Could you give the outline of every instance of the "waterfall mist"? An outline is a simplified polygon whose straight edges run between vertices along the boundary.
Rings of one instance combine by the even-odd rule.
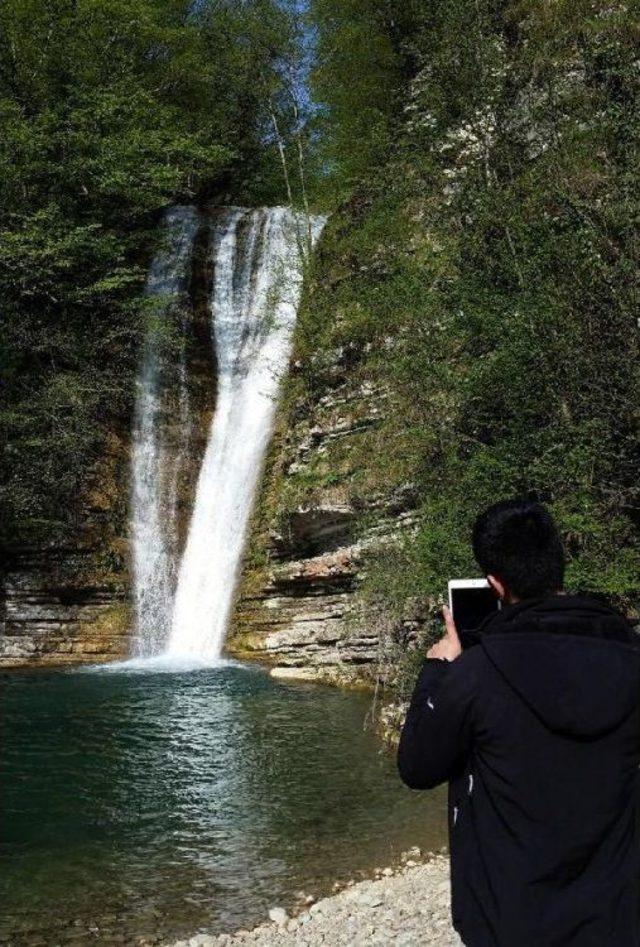
[[[253,499],[273,422],[278,385],[288,361],[303,273],[303,249],[308,232],[306,219],[284,208],[258,209],[224,208],[209,216],[190,208],[176,208],[166,215],[167,242],[152,265],[147,291],[161,300],[160,315],[154,319],[145,344],[138,383],[133,442],[132,534],[136,628],[134,654],[215,661],[222,651]],[[190,445],[191,418],[184,339],[184,296],[189,278],[194,241],[203,221],[209,226],[213,271],[209,297],[211,337],[217,368],[215,409],[197,481],[184,548],[179,550],[178,517],[180,469]],[[324,220],[312,220],[312,237],[319,236]],[[174,336],[173,346],[166,346],[163,329]]]

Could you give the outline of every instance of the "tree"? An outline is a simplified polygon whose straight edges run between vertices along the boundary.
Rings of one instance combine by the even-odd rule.
[[[0,10],[0,290],[3,303],[3,402],[0,419],[5,447],[1,461],[3,513],[1,519],[5,542],[56,538],[72,530],[88,471],[101,454],[109,428],[128,421],[138,340],[145,323],[144,283],[147,265],[158,236],[158,218],[166,204],[248,192],[251,182],[261,179],[263,192],[277,193],[272,149],[265,148],[266,115],[259,79],[275,74],[280,51],[277,25],[284,15],[275,1],[192,3],[170,0],[7,0]]]

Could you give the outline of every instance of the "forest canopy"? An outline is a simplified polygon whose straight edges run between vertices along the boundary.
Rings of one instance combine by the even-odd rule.
[[[204,0],[196,4],[165,0],[6,0],[0,11],[0,285],[3,304],[2,523],[5,545],[52,539],[74,532],[78,494],[114,423],[128,424],[139,335],[145,322],[144,280],[163,208],[175,202],[308,203],[333,214],[314,265],[297,332],[297,375],[290,382],[289,403],[300,404],[319,395],[330,351],[351,346],[350,373],[386,393],[381,420],[332,474],[352,501],[409,484],[417,497],[417,532],[408,544],[369,563],[370,590],[400,609],[407,598],[440,589],[447,576],[472,568],[467,537],[476,509],[499,496],[527,492],[548,501],[561,522],[570,558],[570,582],[628,603],[636,601],[640,571],[638,468],[638,67],[639,26],[632,5],[620,2],[513,0],[307,0]],[[314,484],[300,483],[298,499],[313,495]]]

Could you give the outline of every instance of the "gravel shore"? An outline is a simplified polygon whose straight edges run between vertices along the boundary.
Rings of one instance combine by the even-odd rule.
[[[259,947],[342,947],[388,947],[421,947],[426,944],[441,947],[462,947],[462,942],[453,930],[450,921],[449,863],[447,857],[436,855],[419,865],[410,859],[398,869],[385,869],[379,878],[353,884],[336,894],[306,906],[297,914],[290,918],[282,908],[273,908],[270,913],[271,921],[252,930],[214,936],[199,934],[176,943],[173,947],[235,947],[239,945],[255,945]]]

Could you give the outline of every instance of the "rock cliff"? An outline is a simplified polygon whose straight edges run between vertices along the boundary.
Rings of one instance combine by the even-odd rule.
[[[105,451],[86,476],[84,489],[76,510],[77,528],[73,543],[68,538],[39,548],[24,547],[5,551],[5,562],[0,589],[0,667],[53,665],[112,660],[127,653],[129,632],[131,625],[127,590],[128,586],[126,520],[128,488],[128,448],[126,435],[114,431],[108,439]]]
[[[385,404],[386,393],[367,382],[350,379],[349,364],[359,356],[347,347],[324,358],[314,399],[300,402],[295,387],[299,363],[293,366],[290,390],[285,397],[254,515],[251,539],[228,645],[229,652],[243,658],[258,658],[271,664],[273,676],[369,685],[377,680],[383,659],[380,626],[364,606],[361,590],[369,554],[412,525],[415,496],[410,486],[385,492],[371,491],[353,482],[360,472],[351,458],[368,450]]]
[[[58,550],[54,553],[23,553],[16,558],[10,572],[5,575],[3,613],[0,628],[0,666],[46,665],[64,663],[100,662],[120,657],[127,653],[130,618],[123,576],[89,578],[87,572],[93,565],[91,554],[76,551]]]

